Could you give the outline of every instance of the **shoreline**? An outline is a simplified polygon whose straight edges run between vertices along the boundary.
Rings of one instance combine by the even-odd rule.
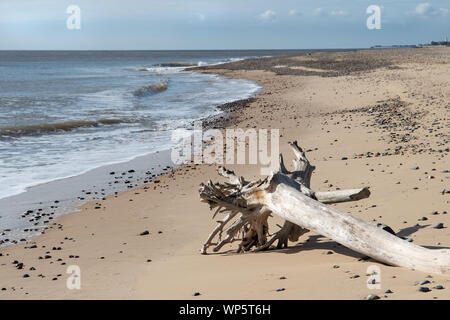
[[[198,250],[214,224],[207,207],[199,203],[196,190],[199,183],[218,178],[212,165],[184,165],[174,171],[160,176],[160,182],[148,189],[141,187],[106,197],[100,209],[95,209],[96,203],[85,203],[78,213],[66,214],[57,220],[58,226],[24,245],[37,244],[40,256],[51,255],[49,259],[39,259],[37,254],[30,256],[29,250],[18,245],[0,249],[4,254],[0,261],[0,288],[7,282],[26,289],[0,292],[1,298],[52,297],[77,299],[94,298],[116,298],[191,299],[193,291],[200,291],[204,299],[237,298],[297,299],[332,298],[351,299],[362,298],[368,290],[360,280],[351,281],[348,277],[358,273],[363,276],[365,265],[355,259],[355,254],[324,239],[308,243],[301,239],[301,246],[291,245],[289,249],[258,254],[234,255],[227,246],[225,253],[200,256]],[[289,154],[285,145],[287,140],[298,139],[318,168],[312,184],[323,189],[368,184],[377,191],[370,198],[356,204],[345,204],[337,206],[355,215],[364,213],[363,219],[380,219],[398,230],[407,219],[406,227],[411,228],[417,216],[424,215],[434,207],[441,213],[435,217],[448,221],[448,215],[444,215],[445,202],[436,191],[448,181],[444,172],[446,151],[440,153],[440,158],[426,152],[416,155],[408,153],[354,158],[353,154],[361,154],[368,149],[374,154],[389,147],[389,143],[380,140],[386,133],[372,120],[373,116],[362,112],[339,114],[343,107],[361,109],[399,94],[409,103],[416,98],[404,93],[420,68],[406,61],[400,69],[385,67],[375,68],[364,82],[355,74],[325,77],[315,74],[274,74],[268,71],[219,68],[204,69],[200,71],[258,80],[263,88],[254,100],[244,102],[243,107],[232,111],[226,126],[259,126],[270,128],[274,125],[283,126],[280,151]],[[408,270],[381,266],[386,284],[393,289],[392,299],[449,297],[448,290],[434,291],[429,297],[415,291],[413,282],[427,276]],[[80,264],[87,287],[79,291],[71,291],[64,288],[64,267],[57,258],[68,264],[75,262]],[[419,244],[434,245],[438,242],[448,243],[449,235],[441,233],[437,236],[426,228],[415,240]],[[428,171],[435,167],[434,174],[442,179],[423,181],[410,177],[414,164]],[[6,263],[14,259],[25,262],[25,267],[36,266],[37,272],[26,271],[33,277],[24,279]],[[258,175],[257,166],[240,167],[236,165],[231,168],[249,179]],[[417,183],[426,183],[425,195],[417,195],[411,200],[407,190]],[[444,96],[433,103],[440,106],[446,97],[445,84],[448,80],[442,75],[438,80]],[[387,79],[406,72],[400,79],[406,83],[399,89]],[[433,275],[433,280],[450,287],[449,278]],[[440,66],[435,63],[430,71],[421,71],[422,76],[435,75]],[[374,89],[371,81],[382,78],[390,85],[378,84]],[[62,241],[63,251],[46,249]],[[347,161],[341,161],[345,156],[352,165],[352,174],[348,175]],[[286,275],[288,283],[279,284],[279,277]],[[282,285],[287,291],[277,294],[276,289]],[[145,229],[149,230],[149,237],[139,235]],[[383,212],[388,209],[394,214],[386,217]],[[46,272],[46,278],[39,278],[37,273]],[[341,265],[340,269],[333,271],[332,264]],[[423,90],[438,91],[430,85]],[[367,93],[354,96],[354,90]],[[398,200],[390,197],[391,193],[398,194]],[[8,270],[18,276],[7,277]],[[366,161],[377,175],[367,169]],[[388,174],[394,167],[398,174]],[[330,94],[335,87],[337,98]],[[445,124],[445,116],[439,116],[440,120]],[[392,178],[403,182],[398,186]],[[331,250],[339,254],[323,254]],[[81,259],[67,257],[68,253]],[[322,292],[324,287],[334,291]],[[222,125],[213,121],[213,127]],[[409,216],[403,216],[406,208]],[[111,284],[111,278],[119,281]],[[103,231],[100,226],[109,226]],[[235,276],[240,266],[240,275]],[[124,270],[133,270],[132,275]]]
[[[1,219],[6,217],[16,220],[0,231],[0,248],[5,245],[12,245],[31,240],[40,234],[42,230],[46,228],[45,224],[63,215],[79,211],[80,207],[105,197],[126,191],[132,185],[133,189],[145,186],[162,174],[169,168],[173,171],[176,166],[170,158],[171,146],[166,149],[135,156],[127,160],[104,164],[84,171],[79,174],[73,175],[39,183],[25,188],[23,192],[0,199],[0,205],[9,209],[2,211]],[[201,121],[208,124],[219,123],[229,117],[230,110],[236,110],[240,104],[256,97],[261,89],[260,87],[251,97],[237,100],[215,106],[214,109],[221,112],[216,114],[199,118],[194,121]],[[123,176],[131,170],[132,175],[128,174],[126,184],[117,186],[110,182],[111,175],[108,173],[120,171]],[[24,226],[20,226],[21,222],[20,216],[33,222],[36,217],[40,218],[47,215],[48,217],[44,224],[35,225],[34,223],[29,223]],[[149,175],[150,170],[154,172]]]

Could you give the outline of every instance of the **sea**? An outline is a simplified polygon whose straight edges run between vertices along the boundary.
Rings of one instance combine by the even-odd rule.
[[[190,127],[193,121],[222,112],[217,107],[222,104],[255,96],[261,87],[256,83],[248,80],[229,78],[211,74],[205,74],[184,70],[189,67],[219,64],[245,59],[303,52],[303,50],[236,50],[232,51],[0,51],[0,231],[23,228],[28,225],[22,223],[25,207],[17,205],[23,195],[34,187],[67,178],[79,176],[102,166],[126,162],[141,156],[154,154],[171,148],[171,137],[173,130]],[[27,204],[44,205],[40,199],[28,200]],[[53,193],[49,191],[41,194]]]

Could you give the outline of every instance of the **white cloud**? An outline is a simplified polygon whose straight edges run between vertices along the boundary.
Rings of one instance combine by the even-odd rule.
[[[450,15],[450,9],[444,8],[440,8],[438,9],[440,14],[445,15]]]
[[[426,14],[431,12],[432,11],[432,7],[431,7],[430,3],[426,2],[428,3],[422,3],[418,4],[414,10],[414,13],[418,15],[426,15]]]
[[[200,13],[199,15],[198,13],[198,17],[200,21],[204,21],[206,18],[206,16],[205,15]]]
[[[343,16],[347,15],[347,12],[343,10],[332,10],[330,13],[330,15],[335,16]]]
[[[313,10],[313,15],[317,16],[322,15],[326,14],[325,13],[323,9],[321,8],[317,8]]]
[[[302,13],[296,9],[291,9],[289,12],[289,14],[290,16],[301,15]]]
[[[276,19],[276,13],[273,11],[269,9],[268,9],[259,16],[262,21],[266,22],[275,21]]]
[[[423,2],[425,3],[420,3],[414,8],[415,9],[406,13],[409,15],[420,16],[424,17],[429,16],[446,15],[450,14],[450,10],[446,8],[436,8],[432,6],[429,2]]]

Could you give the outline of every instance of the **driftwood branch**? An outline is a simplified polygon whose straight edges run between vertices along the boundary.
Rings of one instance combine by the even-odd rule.
[[[425,271],[446,274],[450,274],[450,249],[428,249],[408,242],[372,224],[331,207],[326,204],[360,200],[371,196],[368,188],[322,192],[315,192],[310,189],[310,180],[315,167],[311,165],[296,141],[289,144],[297,157],[294,161],[294,171],[290,172],[286,169],[281,154],[279,169],[269,177],[255,182],[250,182],[238,177],[231,171],[220,168],[219,173],[230,181],[226,183],[209,183],[201,185],[200,194],[202,201],[208,203],[211,209],[216,209],[216,213],[227,213],[209,236],[201,251],[205,255],[209,246],[214,246],[214,251],[220,250],[225,244],[240,240],[238,252],[248,251],[255,247],[254,251],[265,250],[278,241],[277,248],[287,247],[289,241],[297,241],[300,236],[310,230],[329,238],[355,251],[387,264]],[[268,219],[272,213],[286,219],[285,224],[269,240]],[[237,218],[228,229],[225,229],[226,224],[231,222],[236,216]],[[219,236],[219,242],[214,242],[215,236]],[[223,231],[227,235],[222,239]]]
[[[326,204],[330,204],[344,202],[355,201],[367,198],[371,195],[368,187],[363,187],[365,188],[346,190],[341,190],[326,192],[316,192],[315,195],[316,199],[321,202]]]

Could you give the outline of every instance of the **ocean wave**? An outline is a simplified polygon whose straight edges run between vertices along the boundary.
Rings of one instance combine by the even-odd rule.
[[[133,92],[133,95],[138,97],[143,96],[148,94],[159,93],[164,91],[167,90],[168,86],[168,79],[166,79],[162,81],[162,82],[141,87]]]
[[[123,123],[128,121],[117,119],[100,119],[93,121],[85,120],[64,122],[62,123],[53,123],[34,125],[19,126],[13,127],[0,128],[0,136],[16,136],[33,135],[37,135],[61,131],[69,131],[77,128],[84,127],[96,127],[100,125],[110,125]]]
[[[198,63],[192,63],[174,62],[171,62],[167,63],[161,63],[156,65],[156,66],[163,67],[191,67],[198,66]]]

